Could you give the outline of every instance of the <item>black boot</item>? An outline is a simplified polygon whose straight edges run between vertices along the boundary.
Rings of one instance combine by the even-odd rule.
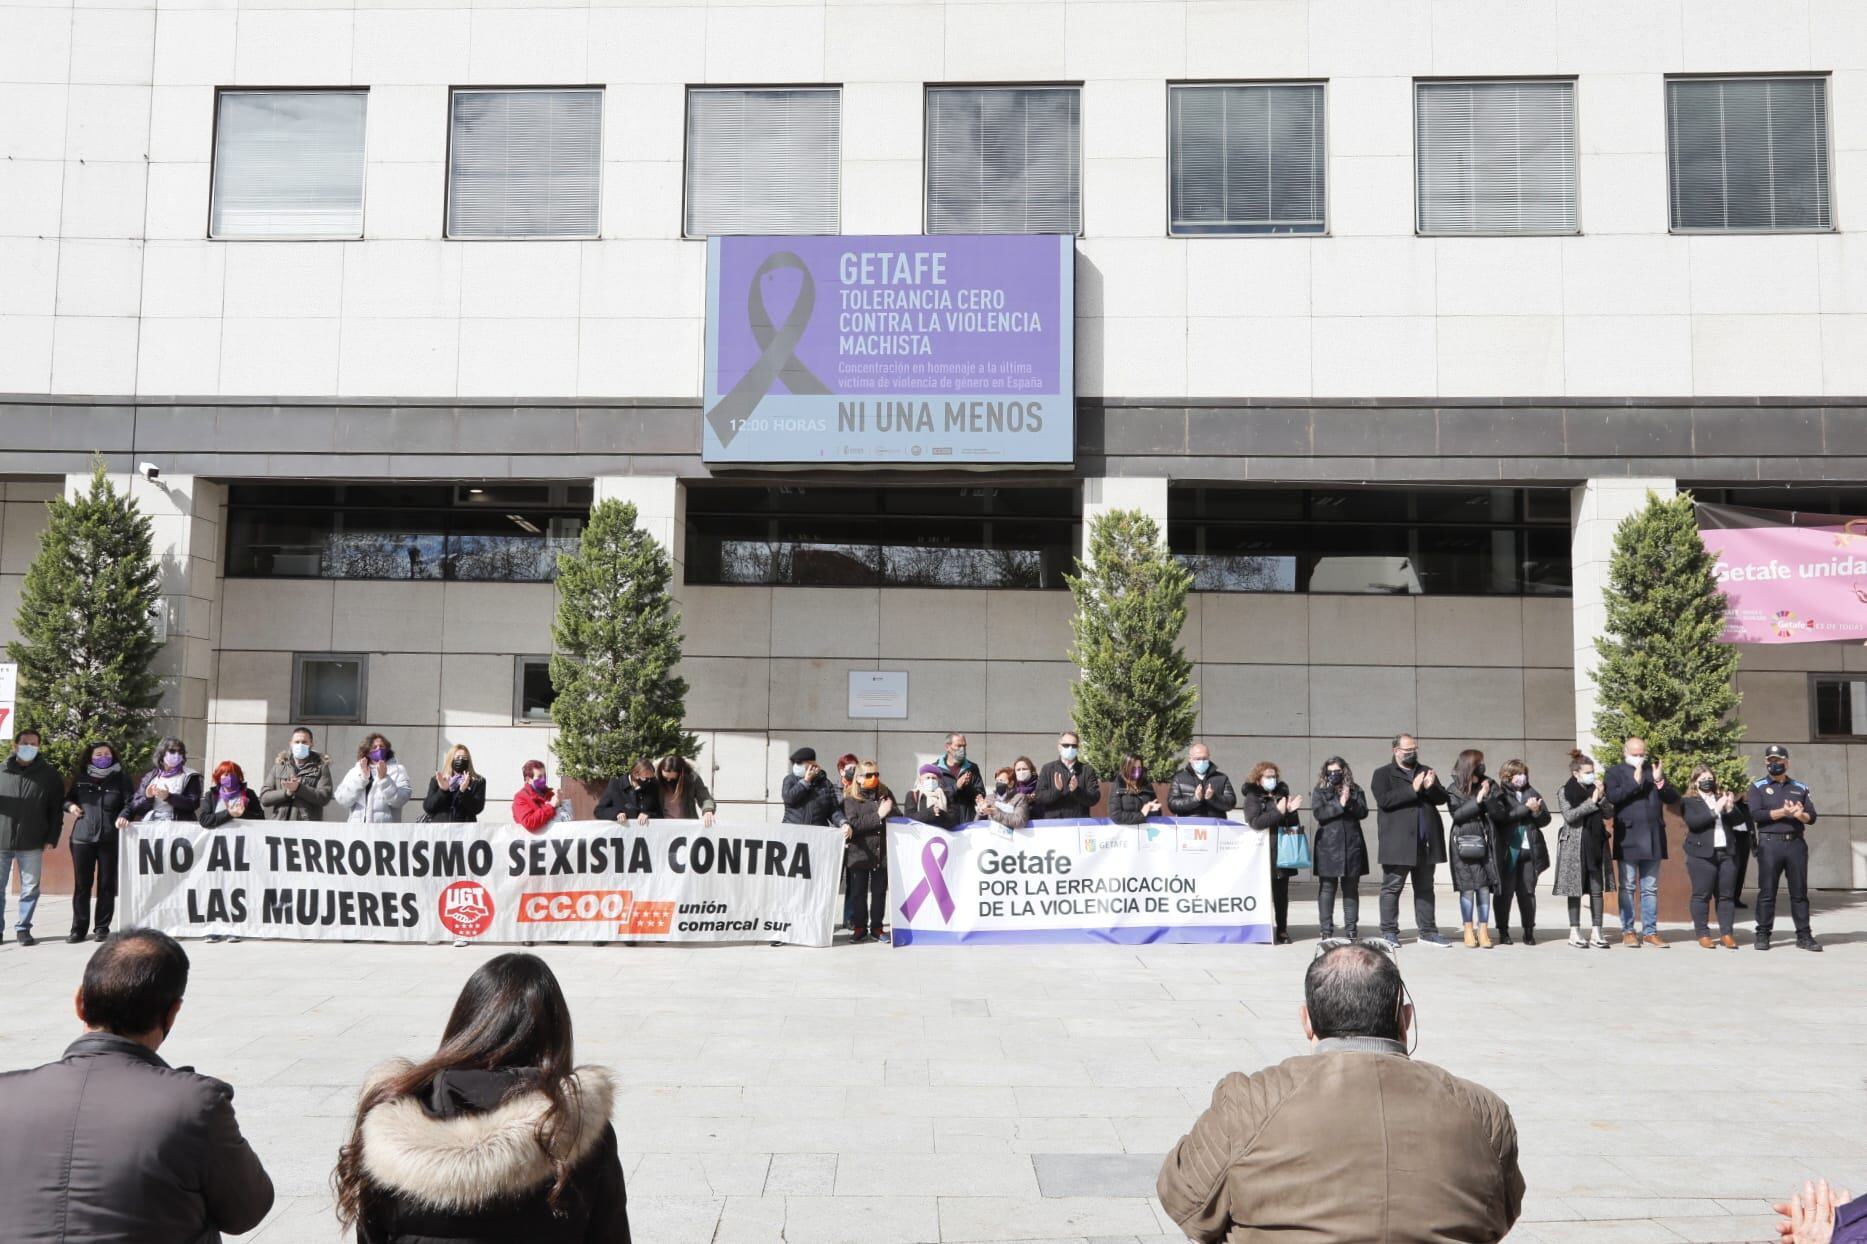
[[[1771,934],[1768,932],[1758,931],[1755,935],[1754,945],[1756,950],[1763,951],[1768,951],[1771,947]]]

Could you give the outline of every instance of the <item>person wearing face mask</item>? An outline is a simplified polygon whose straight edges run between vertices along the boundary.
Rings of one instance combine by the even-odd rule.
[[[261,786],[259,798],[270,819],[285,821],[320,821],[333,796],[333,780],[328,757],[314,750],[314,736],[308,728],[298,727],[292,733],[288,746],[276,756]]]
[[[1326,940],[1335,936],[1335,897],[1339,888],[1346,937],[1352,941],[1358,937],[1359,881],[1369,872],[1367,849],[1362,824],[1369,812],[1366,798],[1343,757],[1331,755],[1323,764],[1311,799],[1315,828],[1313,873],[1318,879],[1318,905],[1320,937]]]
[[[1446,805],[1447,793],[1435,770],[1419,763],[1417,741],[1413,735],[1403,733],[1392,739],[1393,762],[1375,771],[1369,786],[1378,810],[1378,852],[1383,874],[1380,904],[1383,937],[1392,945],[1399,945],[1399,904],[1401,892],[1411,878],[1414,897],[1414,913],[1421,943],[1443,947],[1449,945],[1436,929],[1434,875],[1437,864],[1447,860],[1444,823],[1436,808]]]
[[[1284,835],[1303,833],[1300,817],[1301,797],[1293,794],[1281,778],[1278,766],[1268,761],[1259,761],[1249,773],[1243,805],[1243,815],[1252,828],[1270,832],[1272,836],[1272,896],[1275,930],[1275,944],[1289,944],[1288,921],[1289,882],[1296,874],[1296,869],[1274,867]]]
[[[1665,779],[1661,762],[1650,758],[1645,740],[1635,736],[1624,741],[1623,762],[1609,767],[1602,782],[1615,828],[1613,850],[1619,873],[1619,904],[1624,946],[1666,948],[1667,944],[1657,933],[1659,876],[1662,861],[1668,857],[1668,844],[1662,808],[1680,803],[1680,793]],[[1636,886],[1638,890],[1640,933],[1636,935]]]
[[[219,828],[236,819],[266,820],[264,810],[256,793],[247,786],[241,767],[232,761],[223,761],[211,772],[199,805],[198,822],[202,827],[212,829]],[[209,942],[240,941],[241,937],[210,934],[203,939]]]
[[[1021,756],[1013,765],[1001,768],[993,774],[993,791],[990,799],[982,801],[986,817],[1008,829],[1014,830],[1026,828],[1030,822],[1029,810],[1030,794],[1036,789],[1032,761]],[[1026,774],[1026,781],[1021,783],[1016,777],[1019,772]]]
[[[388,739],[380,733],[371,733],[359,744],[356,761],[334,793],[335,801],[349,809],[348,822],[353,823],[393,823],[401,820],[401,810],[413,794],[407,770],[396,757]]]
[[[1117,779],[1111,783],[1108,812],[1109,819],[1117,824],[1128,825],[1140,824],[1147,816],[1161,815],[1162,808],[1152,780],[1147,773],[1143,761],[1138,755],[1130,753],[1123,756]]]
[[[130,795],[129,781],[118,762],[114,745],[96,740],[83,751],[66,796],[66,811],[71,818],[71,851],[73,866],[72,925],[67,943],[83,942],[93,927],[92,893],[96,882],[95,941],[108,940],[118,888],[119,830],[129,823],[124,818]]]
[[[0,922],[4,919],[5,892],[16,860],[20,879],[20,901],[16,926],[17,942],[27,948],[37,943],[30,929],[39,896],[43,851],[56,846],[63,826],[64,780],[41,753],[42,735],[34,728],[21,728],[15,737],[13,749],[0,768]]]
[[[486,781],[475,771],[470,750],[462,744],[456,744],[449,750],[437,772],[431,775],[423,802],[422,821],[443,823],[476,823],[486,804]]]
[[[946,736],[941,757],[938,763],[941,783],[949,805],[964,810],[962,820],[970,819],[972,810],[980,798],[987,793],[980,767],[967,757],[968,740],[964,733],[954,732]]]
[[[657,794],[655,764],[648,760],[637,760],[623,776],[610,780],[593,813],[593,819],[645,827],[660,810]]]
[[[1468,948],[1493,948],[1490,932],[1492,897],[1500,892],[1502,871],[1498,862],[1497,842],[1485,809],[1497,785],[1487,776],[1483,752],[1468,748],[1458,755],[1447,790],[1447,808],[1451,819],[1449,865],[1454,888],[1458,891],[1463,927],[1463,943]]]
[[[1760,950],[1770,950],[1779,883],[1787,874],[1791,914],[1798,948],[1818,952],[1823,949],[1812,933],[1807,886],[1808,849],[1804,831],[1817,820],[1817,811],[1809,787],[1789,776],[1787,748],[1777,743],[1766,748],[1766,776],[1752,783],[1747,798],[1757,840],[1758,867],[1755,932],[1755,947]]]
[[[512,803],[512,819],[528,831],[538,833],[555,822],[568,821],[571,817],[570,805],[549,783],[545,763],[540,760],[527,760],[522,768],[523,783],[514,796]]]
[[[790,754],[790,770],[782,782],[781,797],[785,807],[781,823],[841,827],[846,819],[842,811],[841,795],[817,761],[817,755],[812,747],[800,747]]]
[[[1045,764],[1036,776],[1037,788],[1032,799],[1033,819],[1072,819],[1089,817],[1101,797],[1099,780],[1093,768],[1080,758],[1080,736],[1074,731],[1065,731],[1058,739],[1058,759]]]
[[[705,827],[711,827],[715,821],[716,805],[706,784],[697,771],[687,760],[671,753],[657,761],[654,796],[657,816],[667,819],[699,819]]]
[[[852,930],[851,945],[882,940],[887,880],[886,855],[886,822],[896,811],[892,792],[882,783],[874,760],[862,760],[844,798],[845,882],[854,904],[850,926]]]
[[[157,748],[155,766],[140,778],[132,793],[127,815],[129,821],[152,825],[175,821],[192,821],[197,817],[202,794],[202,775],[188,766],[185,747],[180,739],[171,736],[163,739]]]
[[[1695,768],[1690,778],[1691,793],[1682,799],[1681,809],[1688,831],[1683,843],[1687,869],[1692,885],[1691,910],[1699,945],[1707,949],[1740,949],[1734,935],[1734,909],[1740,834],[1737,826],[1749,824],[1748,805],[1731,791],[1723,791],[1711,767],[1701,764]],[[1720,938],[1714,942],[1709,929],[1710,909],[1715,897]]]
[[[1176,772],[1169,784],[1167,806],[1173,816],[1223,818],[1237,806],[1238,800],[1229,777],[1213,765],[1208,747],[1202,742],[1195,742],[1189,747],[1187,764]]]
[[[1552,894],[1566,898],[1570,928],[1568,945],[1580,948],[1608,948],[1610,944],[1602,934],[1603,900],[1609,869],[1608,842],[1603,811],[1607,802],[1595,761],[1579,750],[1572,750],[1570,776],[1558,792],[1558,812],[1562,820]],[[1581,929],[1581,900],[1585,894],[1590,902],[1591,934],[1585,939]]]
[[[917,773],[916,784],[902,804],[904,814],[913,820],[947,829],[954,828],[970,819],[971,806],[952,802],[943,781],[944,773],[943,766],[938,763],[929,763],[921,766]]]
[[[1544,799],[1529,781],[1527,767],[1520,758],[1507,761],[1499,772],[1500,786],[1484,805],[1495,837],[1500,880],[1496,903],[1498,939],[1500,945],[1511,945],[1509,925],[1514,898],[1519,910],[1524,944],[1535,945],[1535,880],[1549,865],[1547,846],[1542,830],[1552,819]]]

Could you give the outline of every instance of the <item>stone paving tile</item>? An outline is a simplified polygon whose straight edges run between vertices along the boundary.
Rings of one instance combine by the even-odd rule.
[[[938,1154],[924,1155],[886,1155],[860,1151],[839,1156],[834,1195],[879,1196],[900,1195],[917,1196],[1030,1198],[1039,1194],[1030,1156],[1018,1155]]]
[[[763,1194],[769,1198],[793,1196],[807,1197],[830,1196],[834,1190],[838,1155],[834,1153],[792,1153],[772,1155]]]
[[[1022,1198],[952,1196],[939,1198],[940,1241],[989,1242],[1122,1233],[1158,1233],[1160,1225],[1148,1201],[1140,1198],[1100,1197],[1048,1198]]]
[[[785,1239],[802,1244],[926,1244],[942,1239],[936,1198],[924,1196],[827,1196],[823,1197],[790,1197],[786,1199]],[[643,1237],[645,1244],[655,1237]]]
[[[1154,1194],[1156,1178],[1164,1157],[1161,1153],[1112,1155],[1077,1153],[1040,1153],[1032,1158],[1042,1196],[1053,1198],[1096,1196],[1130,1196],[1146,1198]]]

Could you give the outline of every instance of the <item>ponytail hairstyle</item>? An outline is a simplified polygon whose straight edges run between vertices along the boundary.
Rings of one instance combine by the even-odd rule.
[[[1569,764],[1571,775],[1577,774],[1585,767],[1597,767],[1595,760],[1578,748],[1569,751]]]

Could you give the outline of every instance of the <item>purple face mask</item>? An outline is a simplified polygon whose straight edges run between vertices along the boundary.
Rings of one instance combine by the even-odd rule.
[[[530,784],[534,790],[542,793],[548,789],[548,782],[545,774],[541,773],[532,779]]]
[[[380,747],[369,749],[368,758],[371,762],[381,762],[385,760],[387,755],[386,751]]]
[[[241,786],[240,782],[231,775],[221,777],[220,784],[221,790],[226,793],[231,794],[238,792]]]

